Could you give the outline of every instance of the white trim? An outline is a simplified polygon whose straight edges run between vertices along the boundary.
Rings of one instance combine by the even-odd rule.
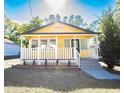
[[[79,39],[79,40],[80,52],[81,50],[81,39]]]
[[[79,35],[80,36],[84,36],[88,35],[93,36],[93,37],[97,35],[98,34],[53,34],[55,35],[51,34],[31,34],[27,35],[20,35],[23,36],[64,36],[62,35],[66,36],[64,35],[69,36],[75,36],[73,35],[78,36]],[[91,38],[92,38],[92,37],[91,36]]]
[[[30,39],[29,42],[29,48],[31,48],[32,41]]]
[[[57,39],[57,35],[55,41],[56,39],[56,51],[55,49],[56,54],[55,52],[56,55],[55,56],[57,60],[58,56],[57,46],[58,48],[57,41],[58,43]]]
[[[56,48],[58,48],[58,37],[56,35]]]
[[[22,60],[22,45],[23,47],[22,43],[23,45],[22,40],[22,35],[21,37],[21,57],[20,57]]]
[[[49,46],[50,42],[50,40],[54,39],[56,42],[56,47],[58,47],[57,42],[57,38],[39,38],[40,39],[38,40],[38,38],[32,38],[31,37],[31,41],[33,40],[37,40],[39,41],[44,40],[47,40],[47,46]],[[38,42],[38,48],[40,45],[40,43]],[[31,47],[32,47],[32,43],[31,43]]]

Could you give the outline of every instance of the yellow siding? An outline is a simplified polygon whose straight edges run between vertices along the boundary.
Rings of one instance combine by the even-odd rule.
[[[60,33],[59,32],[61,33],[62,32],[86,32],[80,29],[75,28],[65,24],[60,23],[56,23],[51,25],[50,25],[37,30],[34,32],[32,33],[46,33],[51,32],[49,33],[54,32]]]
[[[42,28],[33,32],[34,33],[50,33],[48,32],[53,33],[51,32],[55,33],[54,32],[60,33],[58,32],[62,33],[60,32],[66,32],[64,33],[69,32],[67,33],[72,32],[86,32],[81,30],[82,29],[78,29],[74,27],[72,27],[68,25],[60,23],[56,23],[51,25],[50,25]],[[57,34],[57,44],[58,48],[63,48],[64,46],[64,39],[68,38],[72,39],[76,38],[74,39],[87,39],[95,37],[97,35],[89,34],[75,34],[75,38],[74,35],[68,35],[64,34],[66,35],[59,34],[58,36]],[[56,35],[52,35],[52,36],[48,34],[44,35],[41,34],[40,36],[34,35],[28,34],[30,35],[25,36],[27,35],[22,36],[30,40],[34,38],[43,38],[47,39],[54,38],[56,39]],[[89,54],[88,50],[84,50],[80,51],[80,56],[83,57],[88,57],[89,55]]]
[[[89,57],[89,51],[87,50],[83,50],[81,51],[80,52],[80,57],[86,58]]]
[[[57,36],[57,44],[58,48],[63,48],[64,46],[64,39],[71,38],[69,39],[73,39],[74,37],[74,36]],[[89,57],[89,53],[88,50],[81,50],[80,52],[80,56],[85,58],[88,57]],[[56,36],[39,36],[39,38],[44,38],[42,39],[46,38],[44,39],[51,39],[49,38],[53,39],[52,38],[56,39]],[[79,39],[89,39],[90,36],[76,36],[75,35],[75,40],[76,38]],[[29,36],[25,38],[28,38],[29,40],[34,38],[38,38],[38,36]]]
[[[58,48],[63,48],[64,46],[64,38],[58,37],[58,46],[57,44]]]

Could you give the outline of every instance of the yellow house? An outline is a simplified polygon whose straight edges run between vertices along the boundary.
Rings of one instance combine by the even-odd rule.
[[[73,60],[75,55],[76,57],[76,53],[79,54],[79,58],[86,58],[92,57],[91,54],[93,54],[96,56],[97,56],[97,52],[95,51],[91,51],[95,53],[91,53],[90,48],[90,39],[95,38],[97,38],[96,37],[98,33],[91,31],[90,30],[81,28],[70,24],[58,21],[58,22],[51,23],[40,27],[36,29],[34,29],[25,33],[21,34],[21,42],[24,37],[25,38],[29,40],[29,47],[27,48],[23,48],[23,44],[21,43],[21,59],[72,59],[73,57]]]

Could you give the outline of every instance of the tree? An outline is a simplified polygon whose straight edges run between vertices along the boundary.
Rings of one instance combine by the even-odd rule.
[[[56,21],[60,21],[60,19],[61,19],[59,14],[57,14],[56,17]]]
[[[65,17],[64,15],[63,20],[66,24],[67,22],[68,17],[66,16]]]
[[[21,25],[17,23],[5,16],[5,24],[4,22],[5,28],[5,33],[4,37],[10,40],[20,44],[20,41],[19,34],[26,32],[32,29],[38,28],[39,27],[43,24],[43,20],[38,17],[38,16],[33,18],[33,19],[28,22],[30,23],[23,24]],[[25,38],[23,41],[23,44],[27,47],[28,46],[28,42]]]
[[[52,23],[56,21],[56,19],[54,15],[49,15],[49,19],[48,17],[50,23]]]
[[[119,40],[120,36],[119,38],[117,34],[118,28],[118,26],[115,21],[113,17],[113,13],[115,13],[109,8],[108,10],[103,12],[102,17],[100,20],[100,30],[102,34],[99,36],[100,43],[99,48],[99,56],[100,56],[102,61],[106,63],[108,67],[108,69],[113,69],[114,65],[116,65],[119,61],[120,51],[119,44]]]
[[[68,18],[70,19],[68,20],[70,24],[74,25],[74,15],[72,15]]]
[[[89,29],[95,32],[99,32],[99,27],[100,29],[99,24],[99,20],[97,20],[93,21],[89,26]]]
[[[31,28],[32,29],[37,28],[41,26],[43,22],[42,18],[41,20],[38,16],[36,17],[35,17],[31,20],[30,20],[29,24]]]
[[[4,37],[8,39],[17,43],[19,43],[19,39],[18,36],[19,38],[18,33],[19,35],[17,28],[18,30],[19,24],[15,22],[12,20],[10,20],[6,15],[5,18],[4,21],[5,19],[4,28],[4,33],[5,33]]]
[[[74,18],[74,25],[77,26],[81,26],[83,24],[83,20],[80,15],[76,15]]]
[[[114,18],[116,22],[119,27],[119,31],[120,29],[120,0],[116,0],[116,8],[115,9]]]
[[[19,29],[18,30],[18,31],[20,34],[25,32],[29,32],[28,31],[39,27],[42,26],[42,25],[44,21],[37,16],[38,17],[34,17],[31,21],[30,19],[29,23],[24,24],[20,25]],[[26,47],[28,47],[29,42],[27,41],[29,40],[25,39],[24,38],[23,43],[25,46]]]

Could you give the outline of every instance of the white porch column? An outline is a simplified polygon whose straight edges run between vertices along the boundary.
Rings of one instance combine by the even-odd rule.
[[[74,34],[74,39],[73,43],[74,43],[74,48],[73,46],[74,50],[73,53],[74,51],[74,58],[76,58],[76,45],[75,41],[76,42],[75,38],[76,36]]]
[[[57,52],[58,48],[57,43],[58,43],[57,34],[56,37],[56,45],[55,54],[56,60],[58,57],[58,53]]]
[[[22,59],[23,58],[22,55],[23,57],[22,52],[23,52],[22,49],[23,47],[22,36],[20,37],[21,41],[21,54],[20,52],[21,56],[20,58]]]
[[[40,58],[40,37],[38,35],[38,47],[37,51],[38,55],[37,56],[39,60]]]
[[[40,36],[38,36],[38,48],[40,48]]]
[[[76,36],[74,34],[74,48],[76,48],[76,37],[75,39]]]
[[[87,39],[87,48],[89,52],[89,57],[91,57],[91,53],[90,46],[91,39],[89,39],[91,38]]]
[[[32,40],[29,40],[29,48],[31,48],[32,44]]]

